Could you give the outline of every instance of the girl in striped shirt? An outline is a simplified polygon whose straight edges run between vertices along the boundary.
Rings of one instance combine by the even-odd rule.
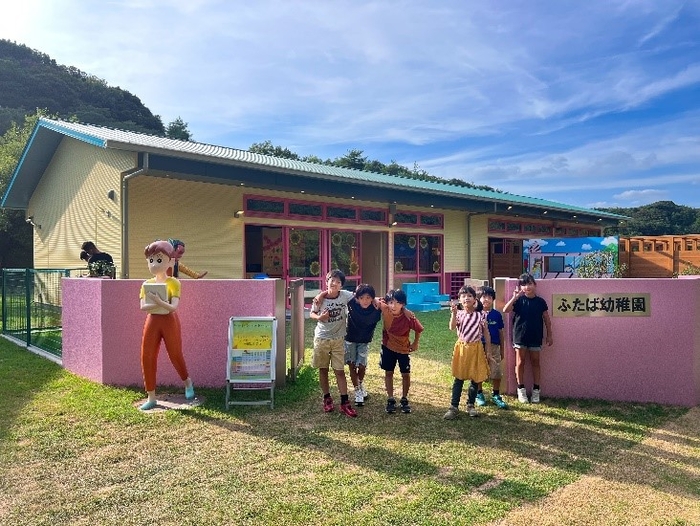
[[[459,412],[459,404],[465,380],[470,380],[467,399],[467,411],[470,417],[479,416],[474,405],[479,383],[489,378],[489,371],[487,358],[482,341],[482,336],[487,346],[490,345],[490,336],[486,323],[486,314],[476,295],[476,291],[472,287],[464,286],[459,290],[459,304],[453,302],[451,306],[451,313],[449,323],[450,330],[457,331],[458,339],[454,347],[452,362],[452,372],[454,379],[452,390],[451,406],[443,417],[448,420],[456,419]]]

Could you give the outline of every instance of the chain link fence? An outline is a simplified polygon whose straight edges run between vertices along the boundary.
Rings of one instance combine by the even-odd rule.
[[[24,342],[28,346],[33,346],[60,358],[62,354],[62,298],[61,279],[83,271],[85,269],[0,269],[1,286],[1,326],[2,334]]]

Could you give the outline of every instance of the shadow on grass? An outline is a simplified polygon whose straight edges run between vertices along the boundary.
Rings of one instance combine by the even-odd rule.
[[[214,391],[207,393],[207,411],[192,411],[188,415],[225,429],[238,419],[245,422],[244,431],[259,439],[272,440],[304,450],[311,449],[337,462],[379,472],[393,477],[419,480],[428,477],[463,490],[475,489],[494,476],[477,470],[462,469],[458,477],[444,477],[440,457],[460,449],[504,452],[517,464],[508,468],[522,471],[526,480],[531,474],[532,482],[525,484],[517,480],[506,480],[483,492],[490,497],[511,505],[541,498],[550,491],[536,473],[543,468],[558,471],[562,486],[589,472],[596,466],[614,461],[620,452],[636,445],[655,428],[684,414],[688,409],[650,404],[609,403],[601,401],[552,400],[537,406],[517,406],[505,411],[492,407],[481,411],[481,418],[471,419],[463,415],[456,421],[443,421],[444,406],[411,401],[415,411],[410,415],[384,413],[383,400],[371,399],[364,407],[358,408],[359,418],[351,419],[337,412],[326,414],[321,411],[316,370],[304,366],[300,372],[296,383],[289,384],[277,394],[275,410],[235,407],[228,411],[223,410],[224,396]],[[683,467],[693,460],[677,454],[668,464],[669,476],[687,477]],[[415,450],[400,446],[406,442],[421,445]],[[695,494],[691,486],[686,494]]]

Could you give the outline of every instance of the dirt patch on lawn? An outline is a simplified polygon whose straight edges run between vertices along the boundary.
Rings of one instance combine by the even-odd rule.
[[[589,474],[536,503],[515,509],[504,518],[490,524],[494,526],[545,525],[636,525],[700,525],[700,408],[695,407],[682,417],[655,431],[640,444],[624,452],[613,462],[597,467]]]

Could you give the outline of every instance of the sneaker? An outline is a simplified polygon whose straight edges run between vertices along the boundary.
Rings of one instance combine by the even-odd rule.
[[[479,392],[481,393],[477,393],[475,402],[477,406],[483,406],[487,404],[487,402],[483,393],[484,392]]]
[[[323,399],[323,408],[326,413],[334,411],[334,405],[332,397],[327,397]]]
[[[392,397],[387,400],[386,408],[386,412],[392,414],[396,412],[396,400]]]
[[[360,382],[359,387],[365,400],[369,399],[369,395],[365,387],[363,382]]]
[[[518,388],[517,391],[518,401],[521,403],[529,403],[529,401],[527,395],[526,388]]]
[[[358,406],[363,406],[364,404],[364,396],[362,390],[361,391],[359,387],[355,390],[355,404]]]
[[[492,395],[492,400],[493,402],[498,408],[503,409],[508,409],[508,405],[507,404],[502,398],[500,394],[496,395]]]
[[[340,411],[349,417],[357,417],[358,415],[356,411],[354,410],[349,402],[345,402],[347,403],[342,403],[340,407]]]
[[[454,406],[450,406],[450,407],[445,414],[444,413],[443,419],[448,420],[453,420],[457,418],[459,413],[459,409],[458,408]]]
[[[540,390],[538,389],[533,389],[531,397],[531,402],[534,403],[539,403],[540,401]]]
[[[403,397],[400,401],[401,408],[401,412],[404,413],[411,413],[411,408],[407,399],[408,398]]]
[[[467,407],[467,411],[469,416],[472,417],[477,417],[478,415],[478,413],[474,405],[469,404]]]

